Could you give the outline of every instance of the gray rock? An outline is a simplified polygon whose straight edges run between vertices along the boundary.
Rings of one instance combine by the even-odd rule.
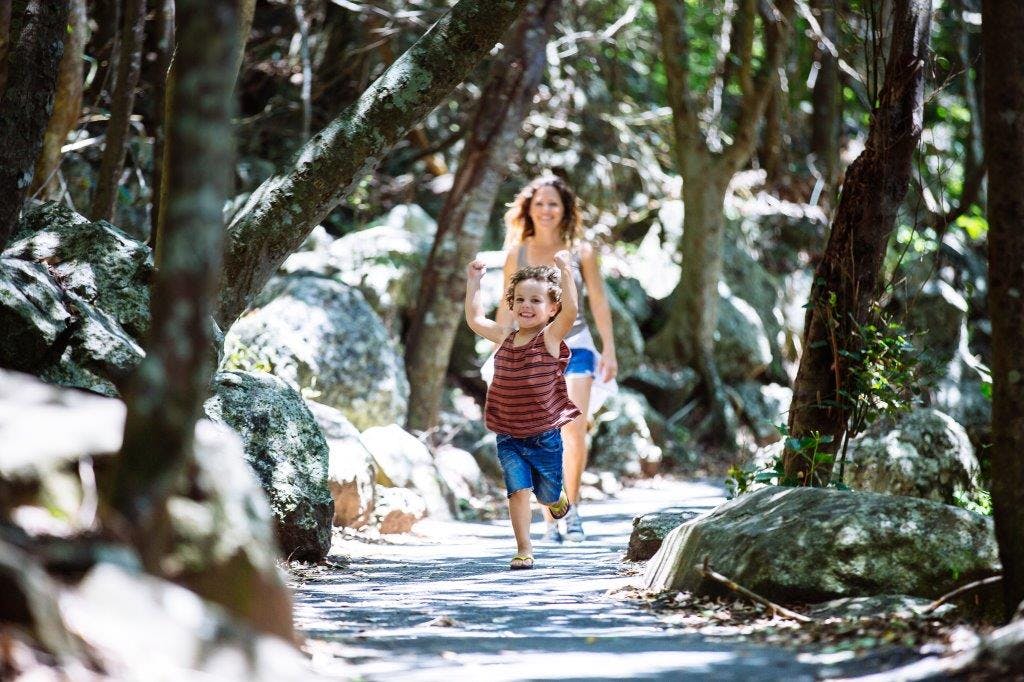
[[[334,503],[333,522],[335,526],[358,528],[369,523],[375,504],[375,487],[376,470],[372,456],[362,442],[359,432],[340,411],[313,401],[306,402],[322,430],[329,448],[329,463],[327,481]]]
[[[655,471],[662,458],[662,449],[655,444],[644,415],[649,408],[644,397],[638,393],[625,388],[621,390],[607,400],[602,410],[596,417],[597,425],[590,444],[591,460],[594,467],[612,471],[620,475],[638,476]]]
[[[457,500],[466,500],[486,494],[489,487],[481,469],[473,455],[466,451],[449,444],[437,448],[434,457],[437,470],[445,484],[452,492]]]
[[[617,359],[620,376],[628,376],[639,368],[643,362],[644,354],[644,341],[637,323],[632,316],[629,310],[611,289],[606,286],[606,295],[612,315],[612,327]],[[596,342],[600,346],[600,340],[590,307],[586,306],[584,311]]]
[[[785,344],[788,331],[784,326],[783,299],[785,288],[782,278],[769,272],[747,249],[742,248],[733,240],[726,239],[723,260],[723,275],[732,293],[739,297],[753,308],[762,324],[771,356],[768,372],[769,380],[789,383],[783,364],[786,359]],[[804,305],[806,299],[798,304]]]
[[[973,447],[964,429],[946,414],[934,409],[917,409],[901,416],[895,425],[885,422],[876,423],[870,430],[850,443],[843,481],[853,489],[924,498],[949,504],[954,503],[958,494],[972,491],[977,485],[979,466]]]
[[[272,372],[319,402],[339,409],[357,428],[404,422],[407,409],[409,387],[401,354],[374,312],[367,304],[358,290],[330,279],[308,275],[274,279],[260,295],[257,309],[235,322],[225,335],[226,368],[258,367]]]
[[[389,487],[411,488],[417,491],[425,501],[427,511],[433,518],[450,519],[457,510],[457,502],[438,472],[432,455],[426,445],[397,425],[374,427],[363,432],[361,437],[377,466],[377,481]]]
[[[152,254],[148,247],[107,222],[82,222],[79,217],[54,210],[50,215],[61,222],[53,222],[10,244],[3,256],[47,264],[52,275],[62,289],[106,313],[137,341],[143,339],[150,323],[149,286],[154,270]]]
[[[8,243],[13,243],[38,232],[56,225],[80,225],[90,223],[88,219],[63,204],[52,201],[48,201],[27,208],[16,225],[15,230]]]
[[[633,529],[631,533],[625,559],[632,561],[645,561],[651,558],[660,548],[665,537],[675,528],[699,515],[697,511],[685,509],[669,509],[646,514],[633,518]]]
[[[719,285],[719,308],[715,339],[714,356],[723,380],[736,381],[755,378],[764,372],[772,361],[772,348],[763,322],[755,309],[746,301],[732,292],[723,284]]]
[[[1,258],[0,263],[0,327],[5,331],[0,337],[0,365],[24,371],[34,371],[44,362],[59,336],[69,326],[72,316],[64,307],[62,294],[43,265],[12,258]]]
[[[267,374],[228,371],[218,373],[213,381],[214,395],[204,404],[206,414],[215,421],[226,423],[242,437],[246,458],[270,501],[276,524],[277,536],[285,556],[291,559],[318,561],[326,556],[330,548],[333,501],[327,487],[328,447],[320,428],[300,395],[280,378]]]
[[[870,597],[844,598],[809,606],[808,615],[816,619],[835,618],[851,619],[855,618],[888,619],[897,618],[908,620],[921,617],[921,614],[934,600],[904,595],[883,594]],[[933,613],[935,617],[941,617],[957,607],[947,603],[937,608]]]
[[[30,556],[13,545],[0,541],[0,590],[4,596],[0,614],[7,626],[26,631],[49,653],[64,661],[82,655],[81,646],[72,635],[62,618],[57,597],[60,593],[60,588]]]
[[[699,379],[695,371],[689,368],[683,368],[672,372],[645,367],[622,380],[621,384],[642,394],[653,408],[665,416],[670,416],[684,406],[692,397],[699,384]]]
[[[647,567],[643,581],[649,591],[686,590],[696,593],[718,593],[720,586],[704,579],[697,567],[707,556],[713,568],[748,588],[777,602],[820,602],[838,598],[896,594],[933,598],[967,582],[1000,572],[992,519],[937,502],[914,498],[816,488],[791,488],[769,487],[739,497],[671,531]]]
[[[609,277],[605,279],[607,286],[621,302],[631,318],[641,327],[649,321],[653,313],[653,307],[649,296],[639,281],[632,277]]]
[[[757,443],[761,445],[779,440],[780,436],[776,426],[781,423],[785,423],[792,398],[792,389],[775,383],[766,385],[752,381],[745,381],[731,387],[739,401],[738,411],[743,417],[757,439]]]
[[[377,503],[373,514],[373,521],[381,534],[390,534],[409,533],[416,522],[427,516],[427,505],[423,498],[417,491],[406,488],[389,487],[378,485],[376,494]]]

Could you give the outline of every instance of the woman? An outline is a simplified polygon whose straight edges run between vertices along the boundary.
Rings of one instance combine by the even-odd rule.
[[[617,369],[611,314],[595,248],[582,238],[580,213],[575,195],[564,180],[556,176],[543,176],[535,179],[520,191],[505,214],[506,234],[503,290],[507,289],[512,274],[524,266],[555,265],[554,257],[559,251],[568,250],[573,254],[572,270],[580,302],[576,319],[565,340],[572,353],[565,375],[569,398],[579,407],[581,415],[562,427],[564,484],[572,507],[565,518],[565,539],[575,542],[583,541],[585,536],[578,511],[581,477],[587,463],[586,434],[592,387],[597,377],[606,383],[614,379]],[[583,299],[588,301],[601,341],[601,353],[597,352],[592,335],[583,315]],[[544,508],[547,529],[544,540],[561,543],[563,536],[551,514]],[[508,327],[512,324],[509,311],[500,305],[497,322]]]

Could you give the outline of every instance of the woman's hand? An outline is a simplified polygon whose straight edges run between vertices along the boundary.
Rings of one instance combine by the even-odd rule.
[[[598,364],[598,371],[604,383],[607,383],[616,377],[618,370],[618,366],[614,348],[609,348],[602,351]]]

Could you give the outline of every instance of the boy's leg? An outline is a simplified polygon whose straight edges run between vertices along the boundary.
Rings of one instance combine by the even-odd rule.
[[[511,521],[517,545],[517,556],[532,556],[533,550],[530,535],[530,529],[532,513],[530,498],[533,490],[523,489],[511,494],[508,498],[508,503]]]

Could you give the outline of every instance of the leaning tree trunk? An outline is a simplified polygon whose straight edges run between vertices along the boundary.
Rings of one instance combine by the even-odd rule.
[[[826,248],[816,272],[805,326],[803,351],[795,384],[789,423],[790,434],[799,438],[817,433],[834,439],[817,450],[824,455],[834,454],[846,432],[849,406],[847,395],[852,369],[847,354],[856,350],[856,327],[867,322],[870,305],[876,299],[885,252],[900,207],[907,190],[913,156],[922,128],[924,81],[931,13],[931,0],[897,0],[890,54],[878,106],[874,111],[865,149],[849,168]],[[827,484],[833,468],[828,460],[812,466],[805,454],[787,448],[784,455],[786,477],[804,484]]]
[[[154,10],[157,16],[155,20],[156,58],[151,81],[154,93],[153,120],[151,127],[154,141],[153,146],[153,163],[149,245],[155,246],[158,229],[161,204],[163,197],[164,150],[166,145],[166,128],[167,92],[170,87],[169,74],[175,42],[175,0],[156,0]]]
[[[146,5],[145,0],[126,0],[121,35],[121,46],[115,88],[112,97],[111,113],[106,130],[103,155],[97,178],[90,214],[92,220],[112,220],[121,176],[123,170],[132,111],[141,67]]]
[[[83,55],[88,31],[85,0],[72,0],[68,20],[68,29],[65,37],[64,54],[60,63],[53,109],[44,137],[42,149],[35,169],[33,181],[29,193],[34,195],[41,190],[42,198],[47,199],[57,196],[60,185],[55,176],[60,166],[63,146],[69,133],[76,127],[81,110],[83,89]]]
[[[984,66],[984,146],[989,168],[988,197],[989,310],[992,324],[992,495],[995,526],[1002,564],[1005,613],[1008,619],[1024,598],[1024,424],[1024,309],[1024,179],[1024,46],[1020,41],[1024,31],[1024,3],[984,0],[982,34]]]
[[[11,37],[12,21],[12,0],[0,0],[0,94],[1,96],[5,87],[8,56],[10,47],[13,42]]]
[[[437,233],[422,276],[417,312],[407,337],[406,366],[411,388],[407,424],[411,429],[425,430],[435,425],[440,409],[445,378],[457,329],[461,321],[465,286],[465,264],[475,256],[481,244],[501,182],[505,174],[522,126],[545,70],[547,45],[558,12],[559,0],[532,0],[514,26],[505,49],[492,68],[489,80],[482,93],[451,189],[439,216]]]
[[[17,44],[12,47],[9,55],[6,87],[0,95],[0,252],[5,247],[12,234],[30,184],[54,97],[58,70],[64,47],[64,36],[69,9],[69,0],[33,0],[27,7]]]
[[[233,131],[231,126],[236,5],[233,0],[177,0],[179,48],[176,57],[179,77],[171,94],[177,116],[167,130],[170,154],[166,179],[170,188],[166,204],[165,254],[153,287],[152,323],[146,345],[146,356],[130,381],[126,393],[127,413],[123,445],[110,497],[113,507],[128,521],[146,568],[159,572],[159,560],[167,549],[169,530],[165,502],[175,488],[192,451],[195,424],[210,383],[213,334],[211,318],[213,298],[221,264],[223,229],[222,209],[231,181],[234,157]]]
[[[812,4],[822,32],[822,37],[831,43],[831,48],[820,41],[816,51],[817,72],[812,94],[811,133],[810,148],[815,157],[815,163],[825,183],[824,196],[828,197],[827,206],[833,206],[833,197],[839,172],[839,140],[840,126],[839,73],[838,56],[833,54],[831,49],[838,49],[838,34],[835,7],[835,0],[814,0]]]
[[[394,63],[355,102],[307,142],[297,154],[293,167],[264,181],[229,226],[216,316],[223,329],[232,324],[280,265],[297,248],[317,224],[349,193],[351,185],[376,165],[396,141],[402,138],[414,124],[436,107],[494,45],[522,9],[528,0],[461,0]]]

